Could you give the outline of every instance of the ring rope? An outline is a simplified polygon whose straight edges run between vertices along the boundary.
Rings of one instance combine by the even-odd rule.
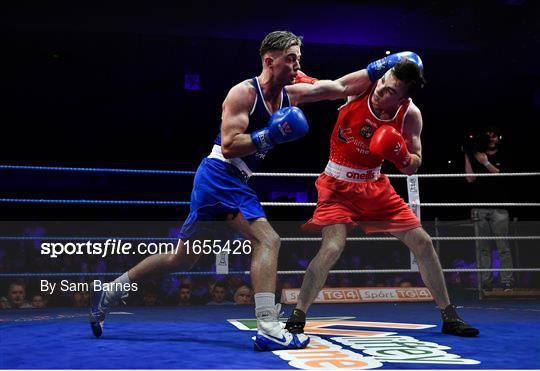
[[[0,169],[19,170],[28,170],[51,171],[64,171],[87,172],[121,173],[129,173],[152,174],[186,175],[194,175],[195,171],[166,170],[138,169],[112,168],[96,168],[74,167],[63,167],[41,166],[30,166],[8,165],[0,165]]]
[[[72,237],[62,236],[0,236],[0,241],[20,240],[25,241],[43,240],[50,241],[73,241],[102,240],[113,239],[127,241],[178,241],[179,237],[147,237],[125,236],[74,236]],[[486,240],[540,240],[540,236],[438,236],[434,236],[430,238],[435,241],[463,241]],[[400,241],[395,237],[347,237],[346,241]],[[311,242],[322,241],[322,237],[283,237],[279,240],[283,242]]]
[[[252,177],[253,176],[278,177],[285,177],[289,176],[294,177],[317,177],[321,175],[321,173],[281,173],[261,172],[259,173],[253,173]],[[539,172],[511,172],[506,173],[475,173],[474,176],[477,177],[486,177],[509,176],[540,176]],[[427,174],[415,174],[413,175],[419,178],[430,178],[453,177],[465,177],[470,176],[473,174],[465,173],[435,173],[431,174],[425,173]],[[390,178],[406,178],[409,176],[405,174],[383,174]]]
[[[521,206],[536,207],[540,206],[540,203],[430,203],[416,202],[413,204],[425,207],[504,207]],[[315,206],[318,204],[314,202],[312,203],[306,202],[302,203],[286,202],[261,202],[261,206],[274,206],[278,207],[283,206],[295,206],[300,207]]]
[[[75,276],[82,277],[105,276],[119,276],[125,272],[84,273],[80,272],[22,272],[18,273],[0,273],[0,278],[37,277],[71,277]],[[540,268],[460,268],[456,269],[441,269],[446,273],[457,272],[464,273],[487,272],[540,272]],[[379,273],[383,274],[388,273],[419,273],[419,271],[408,269],[369,269],[365,270],[330,270],[328,274],[364,274]],[[183,275],[223,275],[218,274],[214,271],[203,271],[199,272],[176,272],[169,274],[174,276]],[[287,275],[298,274],[305,274],[306,270],[292,270],[290,271],[277,271],[277,274]],[[231,271],[226,274],[233,275],[248,275],[251,271]]]
[[[456,241],[479,240],[536,240],[540,239],[540,236],[456,236],[438,237],[434,236],[430,239],[437,241]],[[349,237],[345,240],[350,241],[399,241],[399,239],[395,237]],[[292,242],[315,241],[322,241],[322,237],[283,237],[280,241]]]
[[[77,199],[37,199],[15,198],[0,198],[0,203],[43,203],[90,204],[126,205],[190,205],[190,201],[183,201],[127,200]],[[540,203],[414,203],[417,205],[425,207],[515,207],[539,207]],[[314,202],[261,202],[261,206],[288,207],[312,207],[318,204]]]
[[[143,200],[99,200],[77,199],[35,199],[13,198],[0,198],[0,203],[56,203],[79,204],[100,204],[119,205],[117,204],[126,205],[190,205],[190,201],[165,201]]]
[[[171,175],[194,175],[195,171],[166,170],[140,169],[108,168],[67,167],[45,166],[6,165],[0,165],[0,169],[19,170],[59,171],[97,172],[120,173],[160,174]],[[261,172],[259,173],[254,173],[253,176],[278,177],[318,177],[321,173],[282,173]],[[473,174],[477,177],[488,176],[540,176],[540,172],[515,172],[513,173],[489,173]],[[472,175],[465,173],[452,173],[448,174],[416,174],[417,177],[431,178],[446,177],[464,177]],[[407,178],[406,174],[387,174],[386,177]]]

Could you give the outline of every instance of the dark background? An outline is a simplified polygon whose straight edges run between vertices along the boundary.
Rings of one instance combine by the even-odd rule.
[[[300,3],[250,3],[214,4],[203,1],[185,8],[178,2],[153,2],[143,6],[130,2],[57,2],[53,3],[20,2],[0,14],[3,36],[1,66],[3,99],[0,156],[2,164],[195,170],[202,157],[208,154],[220,123],[221,104],[228,90],[236,83],[259,74],[261,69],[258,46],[266,33],[284,28],[304,37],[302,70],[315,77],[332,79],[361,68],[387,51],[415,50],[422,56],[428,85],[415,101],[424,114],[422,173],[463,172],[463,156],[459,149],[467,132],[491,124],[503,130],[503,145],[510,171],[538,171],[538,147],[540,92],[538,5],[536,1],[496,0],[487,2],[466,1],[364,2],[343,1]],[[175,200],[188,201],[192,176],[109,174],[0,170],[0,197]],[[312,128],[307,138],[275,148],[259,171],[322,172],[327,161],[329,138],[341,101],[316,103],[303,107]],[[2,203],[3,219],[183,219],[187,213],[186,207],[150,206],[27,205]],[[282,200],[274,192],[285,192],[284,199],[294,199],[294,192],[307,192],[310,200],[315,201],[313,178],[256,178],[253,183],[262,200]],[[420,180],[422,202],[469,202],[464,178]],[[505,187],[497,199],[481,201],[538,202],[536,178],[490,178],[497,187]],[[469,209],[422,208],[424,220],[467,218]],[[267,208],[269,218],[303,220],[310,216],[311,208]],[[185,74],[200,75],[201,90],[184,90]],[[511,216],[537,220],[535,208],[511,208]],[[392,182],[406,200],[405,182],[401,179]],[[387,174],[396,170],[385,164]]]
[[[538,149],[540,102],[540,12],[537,0],[452,1],[338,1],[326,2],[225,2],[218,4],[201,0],[195,3],[154,1],[141,5],[132,1],[14,2],[0,12],[0,76],[1,106],[0,164],[23,165],[194,170],[209,152],[219,127],[222,101],[233,84],[260,74],[259,44],[266,34],[275,30],[289,30],[304,37],[302,70],[315,77],[333,79],[364,67],[371,61],[383,57],[386,51],[413,50],[422,56],[428,85],[415,100],[424,116],[422,173],[463,173],[463,155],[460,148],[466,134],[486,125],[502,128],[505,171],[539,171]],[[3,235],[33,236],[35,241],[4,241],[0,246],[0,272],[30,271],[77,272],[122,272],[133,266],[141,257],[93,257],[67,256],[55,260],[39,254],[39,239],[58,232],[45,221],[138,220],[145,224],[135,234],[146,233],[151,221],[166,221],[177,226],[187,215],[187,206],[143,206],[0,203],[0,217]],[[193,176],[13,170],[0,169],[0,198],[146,200],[189,201]],[[258,171],[267,172],[322,172],[328,159],[329,139],[341,101],[316,103],[303,107],[312,128],[307,138],[275,148]],[[420,179],[421,202],[538,202],[539,177],[487,178],[490,191],[484,200],[472,194],[463,178]],[[409,268],[409,250],[389,242],[352,243],[335,269]],[[255,178],[252,183],[262,201],[315,201],[314,178]],[[472,223],[444,224],[434,231],[433,218],[445,221],[469,219],[470,208],[421,207],[423,224],[431,235],[473,235]],[[312,207],[265,208],[269,219],[284,238],[300,234],[299,225],[311,216]],[[329,286],[393,286],[406,279],[421,286],[418,275],[330,275]],[[442,242],[440,256],[443,267],[475,268],[474,242]],[[288,244],[280,254],[279,269],[305,269],[320,243]],[[509,234],[537,235],[538,223],[537,207],[510,207],[510,218],[517,218]],[[520,241],[514,265],[524,267],[537,266],[538,254],[535,241]],[[476,287],[475,275],[446,275],[450,287]],[[184,90],[185,75],[200,75],[200,90]],[[521,287],[538,287],[538,277],[528,273],[518,276]],[[233,258],[231,269],[249,268],[249,256]],[[407,200],[405,179],[391,179],[397,191]],[[277,282],[299,287],[301,276],[287,276]],[[213,257],[207,257],[194,268],[198,270],[212,269]],[[26,279],[27,293],[39,292],[38,280]],[[53,306],[69,303],[69,297],[50,299]],[[383,172],[396,173],[394,167],[385,163]],[[10,228],[13,220],[23,220],[22,227]],[[153,283],[164,292],[171,284]],[[8,281],[2,279],[0,292],[6,292]],[[206,281],[194,281],[194,287],[206,287]],[[165,228],[155,235],[171,233]],[[288,220],[284,229],[278,220]]]

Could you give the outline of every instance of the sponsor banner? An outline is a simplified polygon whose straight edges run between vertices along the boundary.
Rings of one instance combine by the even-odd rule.
[[[424,287],[409,287],[405,288],[397,287],[387,287],[383,288],[379,287],[355,287],[351,288],[323,288],[319,293],[314,303],[357,303],[380,302],[405,302],[432,301],[433,299],[428,289]],[[282,302],[285,304],[295,304],[301,289],[282,289]]]
[[[382,363],[374,357],[369,356],[365,356],[360,352],[356,352],[345,349],[339,345],[323,339],[317,336],[310,336],[310,343],[307,349],[300,350],[286,350],[274,351],[273,353],[285,361],[291,366],[298,369],[311,370],[346,369],[370,369],[382,367]]]
[[[386,331],[377,331],[373,328],[397,330],[417,331],[435,327],[435,325],[425,324],[378,322],[355,321],[354,317],[320,317],[316,318],[308,318],[305,329],[310,338],[310,343],[306,349],[281,350],[271,352],[286,362],[293,368],[309,370],[346,369],[369,369],[380,368],[386,363],[404,363],[420,365],[427,367],[431,365],[447,365],[456,366],[481,364],[478,360],[462,358],[457,354],[449,353],[450,347],[430,341],[426,341],[407,335]],[[230,319],[230,323],[240,330],[257,332],[257,324],[255,319]],[[433,334],[427,334],[431,340]]]

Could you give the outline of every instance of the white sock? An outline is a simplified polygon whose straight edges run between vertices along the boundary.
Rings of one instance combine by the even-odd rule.
[[[273,293],[267,292],[264,292],[260,293],[256,293],[254,296],[255,303],[256,307],[256,309],[262,307],[271,307],[275,306],[275,294]]]
[[[105,305],[117,305],[117,303],[122,297],[126,295],[129,291],[121,289],[123,290],[113,290],[105,292]],[[111,282],[114,284],[118,283],[122,284],[122,287],[129,287],[131,281],[128,275],[128,272],[126,272]],[[115,287],[120,285],[116,285]]]
[[[279,337],[282,330],[282,328],[279,322],[279,308],[276,307],[275,300],[275,293],[266,292],[264,293],[256,293],[254,297],[255,299],[257,323],[258,329],[275,337]]]

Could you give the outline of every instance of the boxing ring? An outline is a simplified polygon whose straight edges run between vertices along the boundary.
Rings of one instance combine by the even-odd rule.
[[[0,311],[0,368],[19,369],[150,369],[326,369],[331,368],[380,369],[535,369],[540,365],[540,298],[495,300],[479,300],[478,295],[465,298],[452,298],[464,319],[481,330],[478,338],[461,338],[442,334],[440,330],[440,315],[433,302],[413,302],[350,304],[314,304],[309,312],[307,330],[312,339],[310,346],[303,350],[266,352],[254,352],[251,339],[256,327],[253,306],[117,307],[108,315],[103,336],[97,340],[91,333],[88,322],[89,308],[4,309]],[[387,175],[391,178],[407,179],[410,205],[419,217],[420,207],[539,207],[540,203],[496,203],[420,202],[418,182],[422,178],[462,177],[466,174],[419,174],[412,177],[401,175]],[[46,204],[187,206],[189,201],[165,201],[137,200],[0,198],[0,203],[23,204]],[[0,170],[22,171],[138,173],[142,174],[192,176],[194,172],[184,171],[21,166],[2,165]],[[116,277],[123,272],[28,272],[2,271],[0,275],[1,280],[82,277]],[[476,236],[439,236],[436,228],[432,238],[435,243],[485,240],[538,241],[540,235]],[[9,241],[52,241],[102,239],[106,236],[74,236],[58,235],[26,236],[6,233],[0,237],[0,244]],[[384,274],[395,273],[418,274],[416,263],[411,258],[410,269],[333,269],[329,274]],[[540,272],[540,267],[511,268],[446,268],[442,272],[461,274],[509,270],[515,272]],[[289,244],[310,243],[317,249],[321,237],[282,235],[282,254]],[[265,207],[315,207],[315,202],[261,202]],[[347,238],[351,242],[382,243],[398,241],[392,237],[352,237]],[[320,174],[304,173],[255,173],[256,177],[315,177]],[[217,275],[215,270],[188,272],[174,272],[175,276],[194,276]],[[502,174],[477,174],[477,176],[540,176],[540,173],[506,173]],[[278,270],[278,276],[303,274],[304,270]],[[110,235],[115,238],[128,240],[145,240],[140,236]],[[248,275],[249,270],[226,270],[227,274]],[[155,240],[174,240],[173,237],[154,236],[145,238]],[[287,316],[293,307],[283,306]]]

